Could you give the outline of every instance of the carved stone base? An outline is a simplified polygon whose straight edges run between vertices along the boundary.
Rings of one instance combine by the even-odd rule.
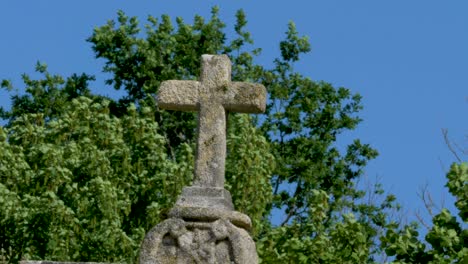
[[[179,198],[175,206],[169,214],[170,218],[159,224],[148,232],[141,246],[139,260],[140,264],[228,264],[232,263],[239,264],[258,264],[258,259],[254,242],[247,231],[251,228],[251,222],[249,217],[232,209],[231,197],[228,191],[211,188],[204,189],[199,187],[187,187]]]

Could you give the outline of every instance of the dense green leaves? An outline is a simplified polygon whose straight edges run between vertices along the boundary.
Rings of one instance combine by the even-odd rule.
[[[370,236],[366,231],[364,226],[357,221],[352,214],[343,215],[343,218],[329,226],[323,224],[327,219],[327,212],[329,209],[329,196],[323,191],[316,190],[312,192],[313,205],[312,212],[304,224],[294,223],[275,228],[259,240],[257,244],[263,263],[276,263],[280,262],[289,263],[363,263],[367,262],[370,254],[368,241]]]
[[[468,163],[463,163],[461,164],[453,164],[450,170],[447,175],[448,183],[447,181],[446,187],[448,187],[450,193],[457,199],[455,204],[459,211],[460,211],[459,215],[464,221],[468,221],[468,184],[467,186],[468,180]]]
[[[36,70],[39,74],[43,75],[43,79],[38,80],[34,80],[25,74],[22,77],[25,87],[26,95],[20,95],[16,94],[12,96],[12,108],[9,112],[4,111],[0,111],[0,118],[10,120],[10,122],[24,114],[29,113],[42,113],[48,118],[52,118],[61,112],[67,103],[80,96],[92,96],[88,86],[89,82],[94,80],[93,76],[85,74],[74,74],[67,78],[57,75],[53,75],[49,73],[45,64],[37,62],[36,66]],[[9,81],[3,79],[1,87],[11,91],[12,87]]]
[[[227,145],[229,151],[227,159],[226,171],[227,189],[232,193],[234,204],[236,209],[250,216],[253,222],[253,234],[257,234],[262,231],[265,218],[269,213],[271,207],[272,191],[270,178],[275,165],[274,157],[271,153],[270,145],[267,141],[256,128],[252,126],[251,119],[248,115],[242,114],[237,114],[230,117],[230,124],[228,132]]]
[[[146,230],[163,218],[162,213],[170,207],[181,187],[189,182],[191,169],[190,156],[187,162],[167,159],[164,138],[158,134],[158,127],[150,111],[143,110],[140,114],[130,107],[127,116],[118,119],[109,115],[108,102],[96,103],[84,96],[71,101],[61,114],[47,122],[42,114],[24,114],[11,123],[11,127],[7,131],[10,140],[2,142],[2,154],[0,160],[1,186],[6,196],[1,201],[12,206],[2,206],[2,227],[8,230],[1,240],[8,258],[15,259],[19,258],[77,260],[82,259],[106,261],[133,260],[137,248]]]
[[[425,237],[425,242],[419,240],[416,224],[406,226],[401,230],[389,229],[385,237],[382,238],[383,244],[388,255],[395,256],[396,263],[464,263],[468,262],[468,231],[466,224],[468,220],[466,212],[466,198],[468,190],[468,163],[462,163],[460,164],[453,164],[447,174],[448,181],[446,185],[451,193],[456,199],[455,205],[460,211],[461,221],[444,208],[441,212],[433,217],[433,225]]]

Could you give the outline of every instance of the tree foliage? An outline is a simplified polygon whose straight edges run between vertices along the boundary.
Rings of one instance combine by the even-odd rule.
[[[194,113],[159,110],[154,98],[161,82],[170,79],[196,79],[199,75],[201,54],[227,54],[233,63],[233,80],[263,83],[268,88],[269,98],[266,113],[260,118],[230,113],[227,140],[226,188],[231,191],[236,209],[252,217],[254,227],[252,231],[262,263],[362,263],[375,261],[379,254],[397,255],[396,260],[409,261],[401,252],[402,241],[415,241],[414,228],[408,227],[409,237],[388,216],[387,211],[397,209],[394,196],[385,197],[379,186],[370,193],[359,189],[357,184],[368,161],[376,157],[378,151],[357,139],[340,152],[336,142],[341,133],[355,128],[361,120],[357,114],[361,108],[360,96],[343,87],[337,88],[323,81],[314,81],[294,71],[294,64],[311,49],[307,37],[300,36],[293,23],[289,22],[284,41],[279,42],[279,54],[270,70],[254,62],[261,49],[253,47],[253,40],[246,29],[247,21],[242,9],[236,13],[235,35],[228,38],[215,6],[209,19],[196,15],[193,24],[187,24],[180,18],[175,18],[175,26],[169,16],[163,15],[160,19],[150,16],[142,32],[137,19],[118,12],[117,19],[95,29],[89,39],[96,56],[105,62],[103,71],[111,75],[106,84],[126,91],[126,95],[119,100],[92,93],[90,87],[93,76],[85,74],[64,77],[50,74],[44,64],[38,63],[36,69],[43,77],[35,81],[24,74],[25,95],[12,95],[11,110],[0,109],[0,115],[9,122],[0,129],[0,248],[3,259],[13,263],[21,259],[134,262],[138,254],[139,245],[146,231],[164,219],[183,186],[191,184],[196,122]],[[466,222],[466,174],[455,172],[449,179],[449,188],[458,196],[462,219]],[[466,233],[463,239],[451,238],[450,252],[465,253]],[[452,229],[434,229],[430,242],[453,233]],[[449,216],[441,215],[435,223],[452,223],[456,234],[460,231]],[[374,195],[382,198],[380,202],[367,203],[364,195]],[[1,87],[12,90],[11,83],[2,80]],[[272,222],[272,212],[283,217],[280,221]],[[426,252],[421,244],[416,244],[417,252]]]
[[[468,205],[467,206],[468,184],[468,163],[459,163],[461,164],[454,163],[447,174],[447,182],[446,186],[451,194],[456,198],[455,206],[459,211],[458,218],[450,213],[448,209],[444,208],[436,215],[432,219],[433,225],[425,236],[425,241],[420,241],[417,226],[413,224],[405,226],[403,229],[388,229],[386,236],[382,238],[383,244],[388,255],[395,256],[395,263],[466,263],[468,260],[468,229],[466,229]]]

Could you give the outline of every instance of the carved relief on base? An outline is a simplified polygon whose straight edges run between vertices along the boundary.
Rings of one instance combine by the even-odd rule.
[[[221,219],[211,222],[185,221],[179,218],[170,218],[153,228],[146,236],[141,246],[140,259],[140,263],[170,264],[224,264],[228,263],[243,264],[256,264],[258,261],[254,243],[247,232],[243,229],[235,226],[229,220]]]

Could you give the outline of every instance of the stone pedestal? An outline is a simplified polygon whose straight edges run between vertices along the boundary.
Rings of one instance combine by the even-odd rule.
[[[249,217],[233,210],[230,193],[226,189],[191,186],[184,189],[176,204],[169,214],[170,218],[159,224],[148,232],[141,246],[139,262],[143,264],[155,263],[160,264],[224,264],[228,263],[245,264],[258,264],[258,259],[254,243],[247,231],[251,228],[251,222]]]
[[[199,81],[187,80],[172,80],[164,81],[159,88],[157,97],[158,105],[162,109],[198,112],[198,133],[194,175],[194,186],[184,188],[174,207],[169,214],[170,218],[153,228],[146,236],[141,247],[139,260],[141,264],[155,263],[160,264],[224,264],[228,263],[243,264],[257,264],[258,260],[254,243],[247,232],[251,227],[251,221],[249,217],[234,210],[230,193],[224,189],[225,175],[226,141],[226,113],[230,111],[246,113],[260,113],[264,111],[266,106],[266,90],[264,85],[231,81],[231,63],[227,55],[203,55],[201,62],[201,72]]]

